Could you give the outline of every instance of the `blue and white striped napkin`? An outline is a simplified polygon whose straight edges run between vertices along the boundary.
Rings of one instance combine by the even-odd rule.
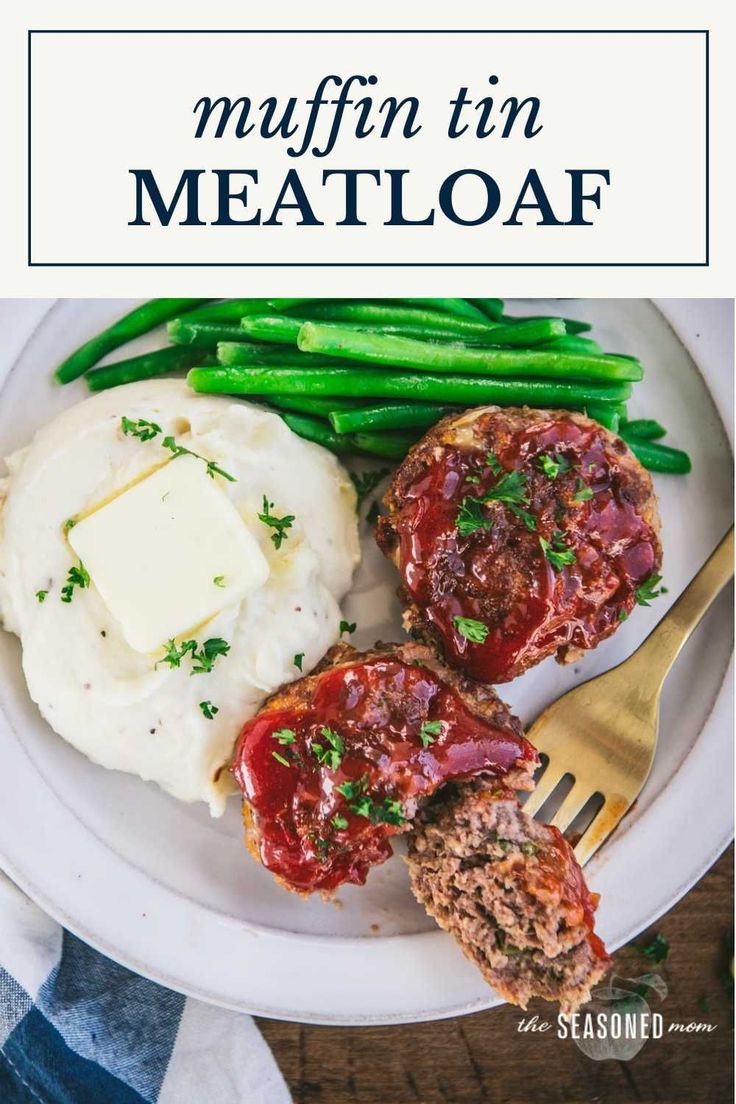
[[[0,872],[0,1101],[4,1104],[224,1104],[291,1104],[291,1097],[271,1053],[250,1017],[211,1006],[185,997],[137,975],[93,950],[44,914]]]

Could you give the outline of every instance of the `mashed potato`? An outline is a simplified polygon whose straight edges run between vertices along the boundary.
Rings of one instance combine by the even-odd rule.
[[[348,589],[359,554],[354,490],[334,456],[294,435],[279,417],[243,402],[192,394],[181,380],[154,380],[112,389],[69,409],[38,432],[29,447],[7,458],[8,476],[0,484],[0,608],[4,627],[21,637],[24,670],[31,696],[54,730],[96,763],[151,779],[180,800],[207,800],[214,815],[221,813],[230,785],[229,774],[219,769],[227,762],[240,727],[270,692],[300,675],[293,659],[304,652],[303,671],[312,668],[339,635],[339,602]],[[121,433],[121,417],[154,421],[180,445],[215,461],[237,481],[218,480],[266,557],[271,572],[263,585],[218,613],[198,632],[201,638],[223,638],[231,647],[209,673],[194,675],[188,658],[177,668],[158,662],[163,654],[144,655],[130,647],[95,586],[75,590],[71,603],[61,601],[61,589],[76,561],[63,524],[105,502],[168,458],[157,440],[145,442]],[[257,519],[265,494],[278,514],[294,515],[294,521],[279,549],[271,539],[273,530]],[[200,705],[205,700],[219,711],[209,720]],[[147,533],[132,531],[130,541],[146,541]]]

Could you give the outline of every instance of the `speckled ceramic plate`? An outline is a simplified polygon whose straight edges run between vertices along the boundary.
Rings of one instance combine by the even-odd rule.
[[[221,820],[211,820],[205,808],[183,805],[132,777],[96,767],[58,738],[42,720],[26,693],[16,638],[0,633],[0,864],[34,900],[76,934],[112,957],[174,989],[229,1007],[271,1017],[334,1024],[394,1023],[451,1016],[491,1006],[498,1001],[448,937],[438,931],[411,897],[400,855],[372,872],[365,887],[344,889],[335,903],[301,899],[281,889],[244,851],[237,801]],[[526,722],[572,685],[618,663],[639,644],[719,541],[731,521],[732,315],[726,301],[589,300],[565,303],[565,313],[589,319],[605,348],[639,354],[647,369],[646,381],[637,386],[631,414],[657,416],[694,458],[691,476],[656,478],[662,513],[667,598],[633,616],[614,637],[574,667],[564,669],[549,660],[503,689],[503,695]],[[732,720],[731,683],[732,597],[719,599],[679,660],[668,682],[663,700],[660,748],[653,773],[635,809],[587,870],[593,888],[602,894],[598,928],[614,949],[672,905],[711,864],[731,837]],[[58,410],[85,397],[83,383],[63,389],[51,384],[51,370],[62,357],[130,305],[116,300],[0,302],[4,342],[0,362],[0,455],[20,445]],[[364,560],[344,610],[358,624],[357,645],[402,637],[393,574],[364,527]],[[530,313],[557,312],[560,306],[539,301],[515,306]]]

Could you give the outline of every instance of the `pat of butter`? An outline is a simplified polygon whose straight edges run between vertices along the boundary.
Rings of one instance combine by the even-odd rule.
[[[265,582],[270,568],[255,538],[215,478],[208,477],[205,464],[192,456],[177,457],[77,523],[69,532],[69,541],[131,647],[142,653],[154,652],[169,640],[188,633]]]

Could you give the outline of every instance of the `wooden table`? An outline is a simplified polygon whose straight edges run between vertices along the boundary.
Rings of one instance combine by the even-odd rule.
[[[552,1033],[531,1036],[517,1032],[523,1012],[508,1005],[466,1017],[426,1024],[379,1028],[324,1028],[262,1020],[258,1022],[291,1088],[296,1104],[626,1104],[633,1102],[672,1104],[726,1104],[733,1100],[733,995],[723,983],[729,960],[725,942],[733,931],[733,854],[729,850],[689,894],[647,933],[660,932],[670,942],[670,954],[663,965],[654,968],[629,947],[616,954],[616,972],[634,976],[655,968],[665,979],[670,993],[661,1008],[665,1032],[661,1040],[649,1040],[631,1062],[593,1061],[585,1057],[571,1040],[560,1040]],[[669,1022],[703,1022],[716,1026],[711,1034],[667,1034]],[[550,1006],[538,1000],[528,1012],[549,1017]]]

